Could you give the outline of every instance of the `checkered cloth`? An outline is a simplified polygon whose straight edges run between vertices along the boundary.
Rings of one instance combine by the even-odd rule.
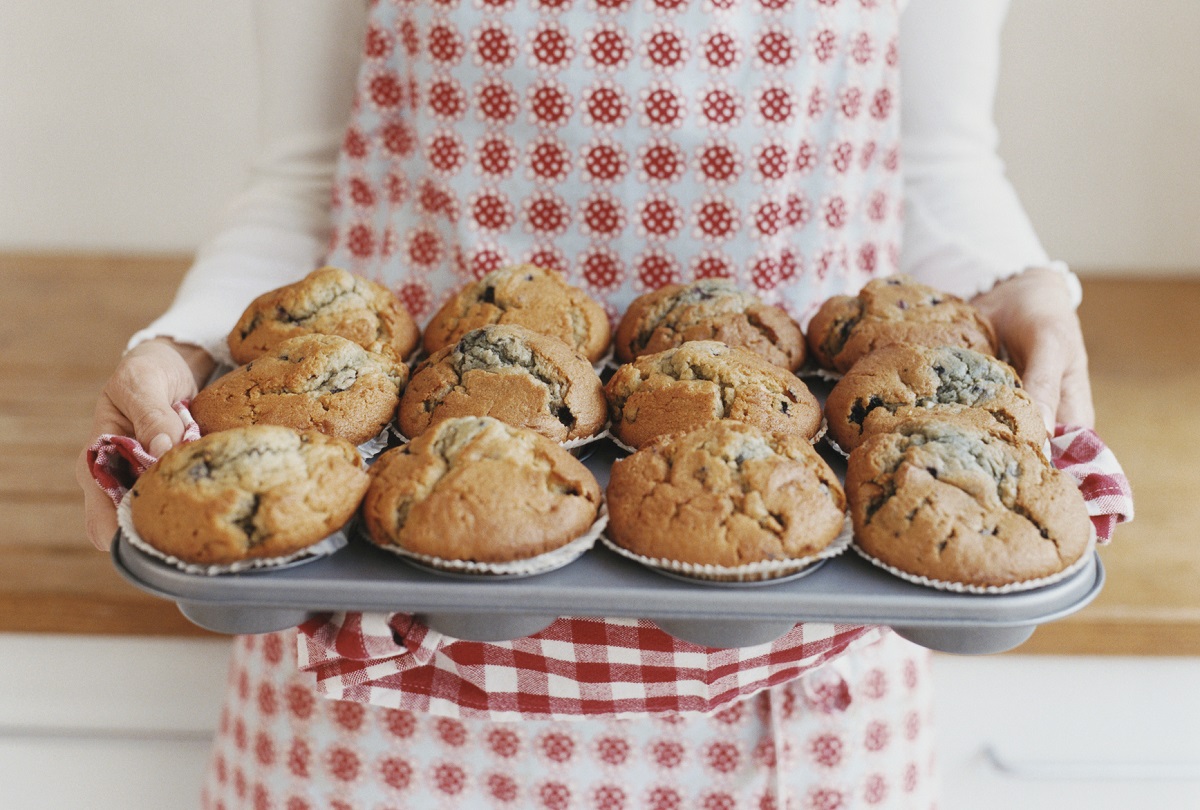
[[[316,675],[318,693],[330,698],[457,717],[499,720],[634,716],[654,712],[707,712],[734,699],[785,682],[840,655],[854,644],[876,639],[879,630],[861,626],[803,623],[772,643],[745,648],[713,649],[675,639],[646,620],[571,617],[558,619],[541,632],[525,638],[493,643],[459,641],[442,635],[406,615],[339,613],[319,616],[299,627],[299,667]]]
[[[87,458],[90,471],[98,485],[117,506],[140,474],[157,460],[137,440],[131,437],[104,433],[88,448]],[[200,438],[200,429],[187,408],[188,402],[182,401],[172,407],[181,418],[185,427],[181,442],[190,442]]]
[[[1091,429],[1058,427],[1051,441],[1051,457],[1055,466],[1069,475],[1076,481],[1083,495],[1088,512],[1096,530],[1098,543],[1102,545],[1110,543],[1116,525],[1133,519],[1134,513],[1132,493],[1129,482],[1114,454]]]
[[[628,716],[656,712],[705,712],[793,678],[877,637],[877,628],[802,622],[774,642],[746,648],[713,649],[675,639],[646,620],[562,617],[536,635],[504,642],[487,643],[456,640],[434,631],[407,614],[332,613],[319,615],[302,625],[297,635],[299,667],[315,675],[318,692],[330,698],[457,717],[501,720]],[[1133,517],[1132,492],[1116,457],[1090,429],[1060,427],[1051,441],[1052,461],[1078,482],[1101,544],[1110,542],[1115,525]],[[122,491],[155,459],[127,437],[104,437],[93,449],[93,474],[109,495]]]

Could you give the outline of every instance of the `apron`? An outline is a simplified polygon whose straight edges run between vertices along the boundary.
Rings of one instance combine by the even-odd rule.
[[[347,132],[333,196],[334,231],[329,262],[392,286],[420,323],[460,285],[508,263],[531,262],[557,269],[619,315],[635,296],[666,284],[715,277],[731,278],[805,322],[821,301],[897,268],[901,197],[899,162],[897,11],[893,0],[381,0],[373,4],[353,120]]]
[[[311,677],[295,668],[295,630],[236,639],[233,649],[227,690],[202,799],[205,810],[684,810],[851,810],[858,808],[929,810],[936,806],[929,653],[891,633],[795,679],[709,713],[658,713],[630,719],[530,720],[507,722],[467,719],[325,699],[314,693]]]
[[[555,269],[605,305],[614,321],[634,297],[664,284],[728,277],[805,323],[822,300],[897,269],[900,226],[899,127],[897,117],[897,9],[891,0],[376,0],[372,5],[356,99],[335,179],[330,263],[390,286],[420,323],[462,284],[509,263],[532,262]],[[296,668],[296,654],[313,644],[289,631],[239,639],[233,649],[229,688],[204,793],[205,808],[546,808],[655,809],[928,808],[934,805],[928,654],[886,631],[787,681],[703,713],[670,711],[627,717],[494,721],[461,713],[392,708],[322,697],[313,674]]]

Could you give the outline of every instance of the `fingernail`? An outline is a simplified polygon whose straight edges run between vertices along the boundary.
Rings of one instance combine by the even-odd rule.
[[[156,457],[160,457],[172,447],[172,440],[166,433],[160,433],[153,438],[149,444],[148,450],[150,454]]]
[[[1048,434],[1053,437],[1056,425],[1056,422],[1054,414],[1048,406],[1044,404],[1040,404],[1039,406],[1046,428]]]

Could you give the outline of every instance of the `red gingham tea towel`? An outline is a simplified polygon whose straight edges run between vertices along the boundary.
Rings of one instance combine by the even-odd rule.
[[[157,460],[137,440],[130,437],[111,434],[102,434],[87,451],[87,460],[91,474],[100,487],[112,500],[115,506],[119,504],[124,495],[142,473]],[[200,438],[200,430],[187,408],[187,402],[179,402],[172,407],[183,421],[185,429],[181,442],[189,442]]]
[[[460,641],[439,634],[406,615],[338,613],[319,616],[299,627],[299,666],[317,675],[317,692],[330,698],[457,717],[499,720],[629,716],[657,712],[707,712],[730,701],[789,680],[840,655],[852,645],[873,641],[879,633],[875,627],[802,623],[774,642],[743,648],[715,649],[677,640],[646,620],[574,617],[558,619],[541,632],[525,638],[491,643]]]
[[[653,712],[709,711],[732,700],[787,681],[877,636],[872,628],[803,622],[772,643],[740,649],[712,649],[677,640],[647,621],[563,617],[535,635],[506,642],[486,643],[455,640],[428,628],[408,614],[335,613],[319,616],[302,625],[298,638],[300,667],[316,675],[318,692],[330,698],[465,718],[534,719],[632,715]],[[1126,478],[1114,455],[1090,429],[1060,427],[1051,443],[1052,462],[1078,482],[1101,543],[1110,541],[1115,524],[1133,518],[1132,495]]]
[[[1084,497],[1088,512],[1096,530],[1098,543],[1102,545],[1110,543],[1116,525],[1133,519],[1134,511],[1131,487],[1116,457],[1091,429],[1059,425],[1051,442],[1051,458],[1056,467],[1072,477],[1077,483]]]

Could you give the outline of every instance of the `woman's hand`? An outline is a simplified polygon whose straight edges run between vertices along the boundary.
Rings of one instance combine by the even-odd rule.
[[[1041,409],[1049,431],[1053,431],[1054,423],[1094,427],[1094,414],[1086,352],[1080,325],[1066,284],[1061,274],[1046,268],[1031,268],[997,284],[992,290],[976,297],[973,302],[992,322],[1027,391]]]
[[[86,530],[90,542],[100,550],[107,550],[117,529],[116,510],[108,495],[101,490],[92,478],[87,462],[87,450],[101,434],[113,434],[133,437],[153,455],[160,456],[181,440],[184,429],[183,422],[173,409],[174,403],[194,396],[202,383],[211,373],[214,364],[207,352],[194,346],[181,345],[165,339],[155,339],[138,345],[123,356],[115,371],[106,384],[95,408],[91,435],[76,464],[76,478],[84,493]]]

